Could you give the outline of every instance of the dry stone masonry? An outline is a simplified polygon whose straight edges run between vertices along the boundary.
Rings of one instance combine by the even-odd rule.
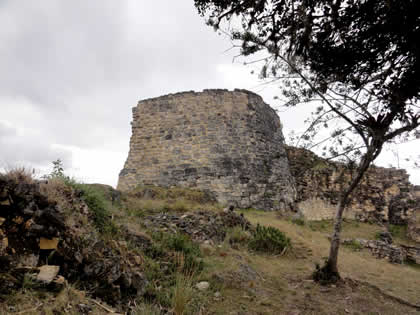
[[[415,240],[415,235],[420,235],[420,220],[414,217],[420,217],[420,188],[409,183],[409,176],[405,170],[401,169],[376,167],[372,166],[365,175],[361,183],[353,194],[352,200],[344,214],[346,218],[372,222],[387,222],[398,225],[409,225],[412,234],[411,238]],[[304,217],[309,220],[317,220],[332,219],[335,214],[341,189],[350,181],[352,174],[343,164],[327,161],[319,157],[312,152],[301,148],[287,147],[291,171],[296,183],[297,193],[297,204]]]
[[[273,109],[263,101],[260,96],[245,90],[205,90],[201,92],[184,92],[141,101],[133,109],[132,136],[130,140],[130,151],[123,169],[120,173],[118,186],[119,190],[126,191],[141,185],[156,185],[168,187],[175,185],[199,189],[212,193],[217,200],[223,204],[230,204],[241,208],[254,207],[270,210],[285,209],[292,207],[296,195],[293,178],[290,173],[282,132],[282,128],[279,118]]]

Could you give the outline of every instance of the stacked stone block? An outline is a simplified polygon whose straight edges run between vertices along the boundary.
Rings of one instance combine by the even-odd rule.
[[[119,178],[118,189],[125,191],[132,189],[139,185],[180,186],[199,189],[210,192],[219,202],[243,208],[252,207],[272,210],[292,208],[296,195],[293,179],[290,172],[279,118],[273,109],[263,101],[261,97],[251,92],[243,90],[228,91],[224,90],[205,90],[199,93],[186,92],[140,101],[133,111],[132,133],[129,155]]]

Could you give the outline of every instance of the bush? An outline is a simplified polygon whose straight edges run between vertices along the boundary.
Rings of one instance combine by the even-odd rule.
[[[294,218],[292,219],[292,223],[293,223],[300,226],[304,226],[305,224],[305,220],[302,218]]]
[[[270,227],[261,226],[258,224],[255,230],[252,234],[252,237],[248,245],[251,250],[273,254],[283,254],[287,249],[291,247],[291,242],[289,238],[282,232],[276,228]]]
[[[178,252],[183,254],[182,271],[191,272],[197,270],[199,271],[203,269],[203,262],[197,258],[201,257],[201,253],[199,245],[193,242],[188,235],[179,233],[173,234],[159,232],[152,235],[155,242],[154,246],[150,250],[146,252],[151,258],[156,258],[163,255],[169,251],[173,251]],[[177,263],[173,265],[176,267]]]
[[[80,192],[82,200],[86,203],[90,210],[93,215],[93,219],[95,227],[102,233],[109,234],[114,234],[117,232],[117,228],[110,218],[109,203],[106,199],[103,193],[102,193],[93,187],[85,184],[80,184],[73,182],[67,182],[68,185],[72,186],[75,190]]]
[[[248,243],[251,237],[250,233],[246,231],[240,226],[235,226],[235,227],[229,230],[227,235],[229,243],[232,245],[235,244],[243,244]]]
[[[349,242],[344,243],[343,245],[353,250],[354,251],[360,251],[365,247],[357,240],[354,239]]]

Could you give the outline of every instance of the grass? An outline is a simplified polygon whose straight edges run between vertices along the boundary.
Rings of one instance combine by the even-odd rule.
[[[173,289],[172,300],[172,308],[175,314],[176,315],[182,315],[186,312],[188,305],[192,298],[194,293],[192,285],[193,277],[192,275],[185,275],[181,273],[176,276],[176,283]]]
[[[228,230],[226,237],[231,246],[240,245],[247,245],[251,238],[251,234],[247,231],[245,231],[241,226],[237,226]]]
[[[77,191],[80,191],[82,200],[88,205],[89,209],[93,215],[93,221],[96,228],[103,234],[113,235],[117,233],[117,227],[111,219],[111,212],[110,208],[112,207],[110,202],[105,196],[103,192],[99,189],[93,186],[85,184],[75,183],[71,183],[67,184]]]
[[[197,190],[179,187],[166,188],[155,186],[141,186],[124,195],[122,199],[125,208],[129,215],[133,216],[142,217],[147,214],[163,212],[171,212],[171,211],[180,213],[198,210],[221,211],[223,207],[214,201],[207,193]]]
[[[396,295],[414,303],[419,303],[418,298],[418,289],[420,286],[420,274],[418,270],[409,266],[390,264],[386,260],[376,259],[367,251],[355,252],[351,249],[342,246],[339,256],[339,268],[341,276],[368,282],[379,287],[388,293]],[[327,237],[332,230],[332,223],[328,223],[331,227],[319,231],[315,231],[306,226],[297,228],[293,223],[283,220],[279,220],[274,213],[251,212],[244,215],[254,224],[258,223],[273,226],[286,233],[293,241],[294,247],[310,249],[312,254],[305,259],[300,259],[290,262],[291,266],[281,265],[284,269],[281,273],[289,272],[293,275],[298,269],[305,270],[308,275],[313,271],[316,263],[321,263],[324,258],[328,256],[329,248],[329,241]],[[375,232],[382,228],[366,223],[348,222],[343,223],[343,238],[366,238],[373,239]]]
[[[58,293],[53,293],[45,291],[33,290],[26,288],[17,291],[11,295],[2,303],[0,303],[0,314],[21,314],[34,315],[43,314],[47,315],[66,314],[74,315],[83,314],[83,308],[89,310],[89,314],[98,315],[106,313],[104,307],[112,311],[112,308],[101,302],[101,306],[95,303],[89,298],[86,296],[85,292],[80,291],[71,285],[67,285],[63,290]]]
[[[229,230],[225,242],[219,245],[201,244],[202,248],[207,248],[205,252],[185,234],[149,233],[152,239],[152,246],[141,251],[143,270],[149,281],[145,296],[137,299],[132,314],[160,314],[160,309],[178,314],[279,314],[415,314],[416,310],[389,299],[372,287],[348,280],[335,287],[321,287],[310,279],[316,263],[321,263],[328,254],[329,248],[328,237],[332,230],[332,221],[298,223],[279,218],[275,212],[265,212],[249,209],[242,213],[255,225],[267,226],[258,238],[263,244],[255,245],[254,249],[267,248],[273,252],[271,245],[264,247],[266,239],[273,239],[289,246],[288,239],[292,239],[293,249],[290,254],[281,256],[268,255],[248,250],[248,245],[256,236],[238,227]],[[109,215],[115,215],[118,223],[128,221],[140,230],[144,231],[141,226],[143,214],[160,211],[172,211],[181,212],[207,208],[217,211],[221,208],[203,193],[184,189],[165,189],[154,187],[143,187],[122,196],[121,211],[113,207],[103,193],[88,185],[71,183],[71,187],[78,189],[93,213],[95,226],[106,233],[109,222],[114,223]],[[375,259],[368,251],[355,251],[351,246],[340,248],[339,267],[342,276],[375,285],[385,292],[413,303],[419,303],[420,269],[416,266],[391,264],[384,260]],[[91,314],[104,314],[105,310],[75,288],[70,286],[58,294],[33,290],[31,281],[27,281],[23,289],[8,297],[7,301],[0,303],[0,314],[18,313],[33,314],[80,314],[79,305],[83,304],[91,307]],[[361,238],[372,239],[382,228],[377,226],[346,220],[343,224],[343,238]],[[68,186],[53,182],[49,189],[63,195],[69,193]],[[197,291],[193,285],[198,281],[208,281],[211,287],[205,291]],[[404,231],[397,228],[394,232],[396,239],[402,239]],[[216,292],[222,296],[216,298]],[[68,205],[61,200],[63,206]],[[51,198],[57,198],[51,193]]]
[[[342,245],[354,251],[359,251],[363,249],[364,247],[360,242],[354,239],[352,241]]]

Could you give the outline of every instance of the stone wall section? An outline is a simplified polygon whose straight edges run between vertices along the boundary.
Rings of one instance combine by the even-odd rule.
[[[181,186],[200,189],[212,193],[219,202],[243,208],[252,207],[273,210],[289,208],[293,206],[296,195],[293,178],[290,173],[282,132],[282,127],[276,112],[257,95],[245,90],[205,90],[201,92],[184,92],[141,101],[133,110],[132,132],[129,155],[119,178],[118,189],[126,191],[134,188],[138,185]]]
[[[420,217],[420,190],[418,186],[413,186],[409,181],[409,176],[405,170],[392,168],[370,167],[364,178],[353,194],[352,201],[344,213],[344,218],[355,219],[362,221],[385,222],[401,225],[409,224],[414,216]],[[288,155],[292,174],[296,182],[298,207],[307,220],[317,220],[332,219],[335,215],[341,189],[349,182],[353,173],[342,164],[327,161],[319,157],[312,152],[301,148],[287,147]],[[413,235],[416,229],[413,222]]]

